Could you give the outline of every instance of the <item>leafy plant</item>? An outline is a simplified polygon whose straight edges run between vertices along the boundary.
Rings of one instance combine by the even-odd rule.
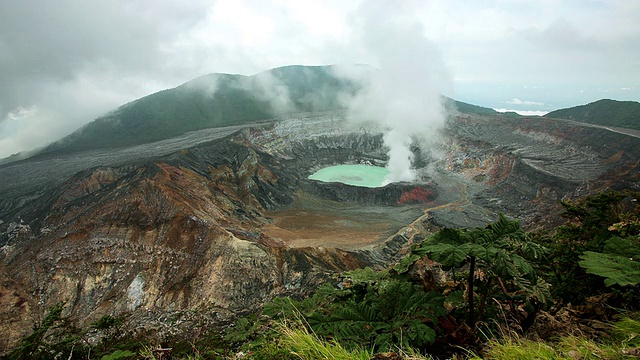
[[[413,284],[406,282],[393,281],[385,286],[374,287],[362,297],[354,296],[339,303],[324,311],[318,311],[308,318],[308,322],[314,330],[321,334],[327,335],[340,342],[349,342],[357,344],[366,344],[378,349],[388,348],[394,344],[423,348],[434,341],[437,335],[433,327],[436,317],[446,314],[442,296],[436,293],[427,293],[419,289]]]
[[[111,354],[102,356],[101,360],[115,360],[126,359],[131,358],[137,354],[127,350],[117,350],[112,353]]]
[[[550,261],[544,268],[545,275],[552,286],[554,296],[564,302],[581,303],[586,297],[609,291],[600,277],[596,276],[599,272],[610,273],[619,278],[622,271],[633,270],[635,260],[627,261],[629,258],[638,260],[633,255],[633,242],[637,244],[640,231],[640,207],[638,203],[640,193],[630,192],[609,191],[590,196],[574,201],[561,202],[565,209],[563,215],[567,220],[565,224],[559,227],[552,236],[543,237],[538,240],[550,249],[548,257]],[[625,260],[611,255],[618,255],[628,258]],[[621,282],[628,282],[620,277]],[[595,253],[610,255],[595,255]],[[612,286],[615,282],[608,282]]]
[[[365,346],[380,350],[396,345],[419,348],[425,348],[435,340],[437,318],[446,314],[443,295],[435,292],[426,292],[421,288],[403,279],[392,278],[388,271],[376,272],[369,268],[344,273],[340,288],[325,286],[319,289],[311,298],[298,302],[287,300],[277,300],[265,308],[265,314],[291,319],[303,315],[311,328],[319,337],[330,339],[350,347]]]
[[[478,321],[482,318],[488,294],[497,287],[508,300],[513,300],[514,296],[506,287],[506,282],[516,289],[527,291],[529,297],[536,297],[540,301],[544,301],[546,292],[544,288],[539,286],[536,272],[530,261],[540,260],[545,252],[545,248],[531,241],[526,233],[522,230],[518,221],[509,219],[499,213],[499,220],[483,228],[479,227],[472,229],[452,229],[446,228],[436,233],[412,250],[412,255],[409,259],[415,259],[427,255],[432,259],[442,264],[443,268],[449,270],[459,269],[465,265],[469,267],[466,285],[468,314],[467,323],[475,331]],[[476,283],[481,289],[482,293],[479,304],[476,306]],[[408,270],[406,261],[394,269],[400,273]]]
[[[623,286],[640,284],[640,244],[637,238],[627,238],[613,237],[607,241],[602,253],[589,251],[580,256],[580,266],[586,269],[587,273],[594,274],[605,278],[604,282],[607,287],[616,284]]]

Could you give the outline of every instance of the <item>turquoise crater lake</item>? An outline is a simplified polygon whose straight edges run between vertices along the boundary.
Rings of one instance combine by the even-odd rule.
[[[368,187],[372,188],[386,186],[385,179],[389,173],[389,170],[385,168],[375,166],[361,165],[338,165],[325,168],[322,169],[309,176],[309,179],[325,182],[338,182],[355,186]]]

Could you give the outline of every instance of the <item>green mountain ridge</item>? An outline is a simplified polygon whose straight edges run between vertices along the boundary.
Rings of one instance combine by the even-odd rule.
[[[572,120],[596,125],[618,127],[640,130],[640,102],[634,101],[620,101],[609,99],[603,99],[588,104],[559,110],[553,111],[545,115],[545,117],[558,118]]]
[[[215,73],[201,76],[174,88],[163,90],[128,103],[85,125],[71,134],[38,150],[13,155],[0,161],[4,163],[35,157],[45,157],[90,150],[119,148],[143,144],[171,138],[191,131],[270,120],[287,113],[338,110],[345,108],[341,96],[354,94],[361,85],[336,75],[336,66],[312,66],[292,65],[272,69],[252,76]],[[499,113],[492,109],[460,102],[444,97],[446,108],[455,108],[465,113],[485,115]],[[358,65],[355,69],[362,72],[375,71],[365,65]]]
[[[36,157],[47,157],[90,150],[123,148],[172,138],[192,131],[271,120],[288,113],[337,110],[344,109],[343,96],[355,94],[362,85],[340,76],[336,66],[312,66],[292,65],[272,69],[252,76],[216,73],[201,76],[174,88],[163,90],[128,103],[85,125],[71,134],[40,149],[16,154],[1,160],[0,164]],[[590,104],[551,112],[545,116],[574,120],[601,125],[626,127],[640,130],[640,103],[609,100],[601,100]],[[443,102],[449,111],[454,109],[465,114],[492,115],[507,117],[520,117],[515,113],[500,113],[490,108],[465,103],[443,96]],[[356,70],[364,73],[375,70],[365,65],[357,65]]]
[[[95,120],[68,136],[44,148],[39,154],[50,154],[67,153],[92,149],[124,147],[166,139],[191,131],[271,119],[280,114],[293,111],[321,111],[339,108],[338,98],[325,96],[349,88],[350,84],[333,76],[330,67],[289,66],[272,70],[252,76],[224,74],[210,74],[199,77],[175,88],[160,91],[129,103]],[[270,93],[278,94],[280,98],[271,98]]]

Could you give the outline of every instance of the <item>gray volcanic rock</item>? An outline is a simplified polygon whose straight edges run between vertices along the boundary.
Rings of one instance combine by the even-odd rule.
[[[555,215],[559,211],[558,200],[578,197],[608,189],[639,189],[640,169],[640,138],[603,128],[562,120],[542,118],[527,118],[473,117],[460,114],[451,121],[448,129],[450,140],[446,168],[487,186],[472,196],[475,204],[522,218],[544,223],[548,217]]]

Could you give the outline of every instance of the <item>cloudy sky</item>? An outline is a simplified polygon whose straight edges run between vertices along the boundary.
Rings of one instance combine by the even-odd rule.
[[[375,42],[362,45],[363,19],[384,20],[392,10],[408,23],[416,23],[445,67],[442,71],[450,81],[444,92],[456,99],[498,109],[541,112],[587,103],[600,98],[640,101],[640,1],[632,0],[457,0],[453,1],[369,0],[194,0],[186,1],[164,0],[1,0],[0,5],[0,157],[43,145],[61,137],[119,105],[159,90],[176,86],[200,75],[217,72],[251,75],[275,67],[292,64],[320,65],[365,63],[380,67],[378,52],[394,48],[385,43],[375,52]]]

